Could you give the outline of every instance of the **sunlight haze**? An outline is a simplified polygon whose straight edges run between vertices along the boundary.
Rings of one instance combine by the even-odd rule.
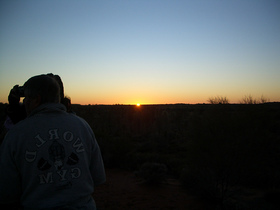
[[[209,97],[224,96],[228,98],[230,103],[238,103],[246,95],[251,95],[256,98],[264,96],[272,102],[280,100],[280,0],[230,0],[226,1],[214,0],[117,0],[97,1],[83,0],[14,1],[2,0],[0,6],[0,102],[6,103],[10,89],[16,84],[23,85],[30,77],[40,74],[51,73],[60,75],[64,84],[65,95],[69,96],[74,104],[140,104],[207,103]]]

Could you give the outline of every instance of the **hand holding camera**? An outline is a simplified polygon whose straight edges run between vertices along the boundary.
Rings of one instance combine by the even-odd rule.
[[[8,100],[10,105],[18,105],[20,101],[20,98],[23,97],[24,97],[24,88],[23,86],[15,85],[11,90],[9,96],[8,95]]]

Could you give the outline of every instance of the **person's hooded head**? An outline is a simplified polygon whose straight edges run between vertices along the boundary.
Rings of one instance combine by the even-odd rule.
[[[28,115],[36,108],[42,104],[49,103],[60,103],[60,87],[56,80],[52,77],[47,75],[40,75],[32,77],[27,81],[25,82],[24,87],[24,93],[25,97],[24,101],[27,114]]]

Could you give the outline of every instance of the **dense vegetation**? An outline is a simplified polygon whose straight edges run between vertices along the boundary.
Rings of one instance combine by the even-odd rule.
[[[180,179],[183,185],[194,194],[224,201],[229,195],[229,191],[235,186],[251,187],[261,189],[271,189],[275,190],[280,188],[280,103],[266,103],[264,104],[207,104],[187,105],[183,104],[171,105],[144,105],[139,107],[130,105],[90,105],[86,106],[78,105],[73,105],[73,110],[90,124],[100,145],[106,167],[114,167],[136,171],[144,168],[156,171],[160,169],[160,179],[165,171],[167,175]],[[146,171],[144,176],[148,176]],[[152,178],[149,180],[158,180]]]
[[[161,180],[163,170],[158,166],[166,165],[168,175],[178,178],[187,189],[197,195],[209,198],[222,203],[230,196],[230,192],[234,186],[273,190],[280,189],[280,103],[267,103],[265,104],[220,104],[212,105],[208,104],[198,105],[145,105],[140,107],[120,105],[108,106],[73,106],[76,113],[86,119],[93,129],[101,147],[106,167],[116,167],[131,170],[140,170],[149,163],[151,180]],[[158,170],[158,179],[153,178]],[[145,175],[147,179],[147,171],[143,171]]]

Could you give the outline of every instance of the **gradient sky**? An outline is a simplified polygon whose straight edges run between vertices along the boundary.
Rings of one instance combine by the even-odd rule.
[[[88,0],[51,0],[43,1],[33,0],[19,1],[0,0],[0,102],[7,102],[7,97],[11,88],[16,84],[22,85],[26,80],[35,75],[46,73],[59,74],[64,82],[65,94],[71,97],[72,103],[85,104],[129,104],[206,103],[210,97],[221,96],[227,97],[231,103],[239,103],[244,96],[250,95],[257,99],[263,95],[271,101],[280,101],[280,1],[276,0],[150,0],[104,0],[100,1]]]

